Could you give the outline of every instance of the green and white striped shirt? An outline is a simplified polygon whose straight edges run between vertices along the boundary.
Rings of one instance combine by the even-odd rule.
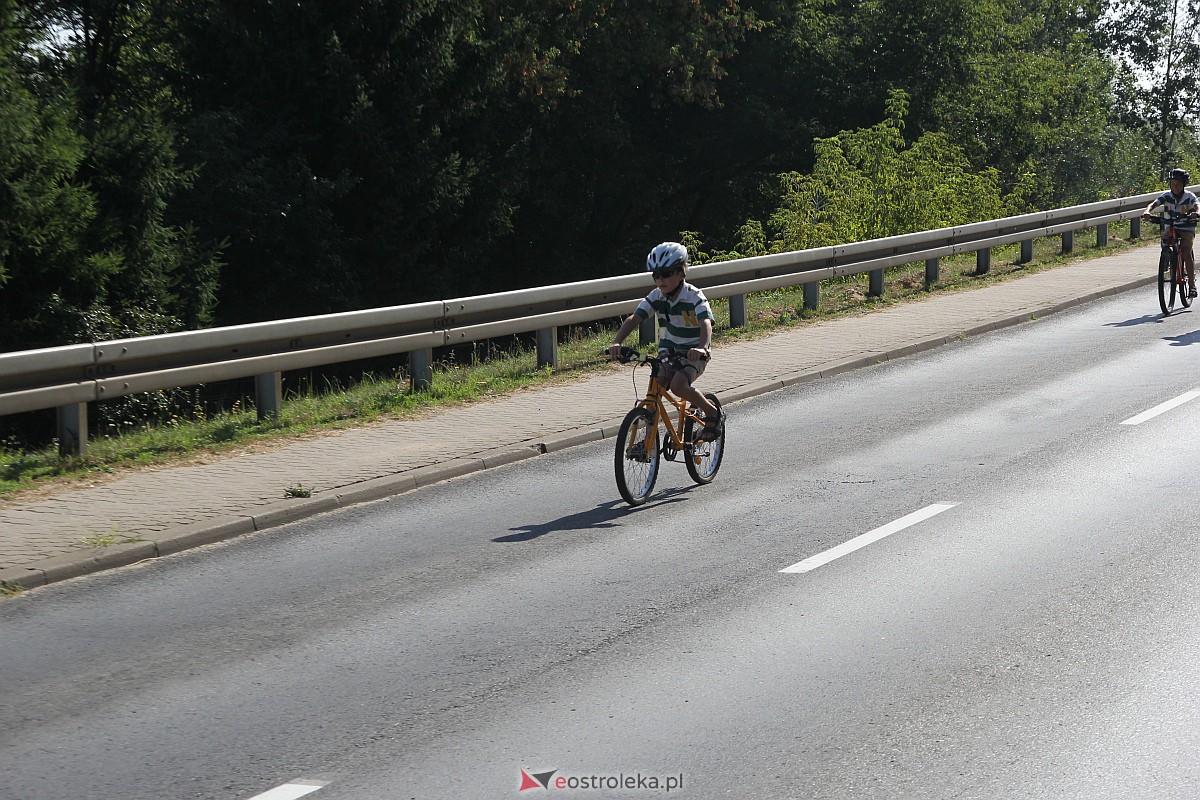
[[[648,319],[652,314],[657,314],[660,331],[659,350],[684,351],[699,346],[703,319],[714,320],[709,302],[701,290],[696,287],[684,282],[674,300],[668,300],[660,289],[656,288],[640,302],[634,313],[642,320]]]

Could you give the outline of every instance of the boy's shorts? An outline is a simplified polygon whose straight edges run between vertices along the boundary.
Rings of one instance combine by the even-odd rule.
[[[704,359],[694,362],[687,359],[686,351],[677,351],[659,350],[659,356],[676,356],[665,360],[658,376],[659,383],[665,386],[669,386],[676,372],[681,370],[687,377],[689,385],[695,381],[704,371],[708,361]]]
[[[1177,230],[1177,234],[1182,243],[1186,246],[1190,248],[1194,241],[1197,231]]]

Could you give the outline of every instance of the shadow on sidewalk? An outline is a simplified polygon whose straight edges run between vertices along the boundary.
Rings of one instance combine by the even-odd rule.
[[[684,497],[676,496],[696,487],[681,487],[656,494],[646,505],[636,508],[629,507],[623,500],[619,499],[604,503],[590,510],[569,515],[546,523],[523,526],[510,529],[518,532],[508,535],[494,538],[492,542],[507,543],[529,541],[547,534],[566,531],[579,531],[617,527],[618,521],[622,518],[639,511],[652,509],[665,504],[683,501]]]

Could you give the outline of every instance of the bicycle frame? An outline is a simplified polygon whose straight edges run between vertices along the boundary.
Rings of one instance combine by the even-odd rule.
[[[1177,231],[1174,225],[1169,225],[1167,234],[1162,240],[1162,247],[1167,248],[1172,254],[1178,267],[1182,265],[1182,251],[1180,247],[1180,239]]]
[[[657,380],[657,367],[653,366],[645,397],[636,404],[650,411],[654,416],[654,430],[656,436],[661,424],[668,432],[671,440],[669,448],[675,451],[683,450],[689,443],[685,441],[686,422],[690,418],[696,425],[703,427],[704,419],[691,408],[686,400],[676,397]],[[668,405],[675,411],[673,420]],[[653,363],[649,360],[643,363]],[[673,452],[668,457],[673,458]]]
[[[676,455],[683,454],[685,467],[694,482],[703,485],[711,483],[720,468],[725,446],[725,431],[720,429],[712,436],[705,436],[705,420],[687,400],[674,396],[659,379],[661,367],[665,362],[659,357],[640,358],[633,348],[622,348],[621,363],[635,362],[634,376],[638,366],[647,365],[651,367],[651,374],[645,394],[625,416],[618,431],[614,456],[614,467],[618,488],[625,500],[633,507],[644,503],[653,490],[662,460],[676,461]],[[719,410],[721,405],[715,395],[706,393],[705,398]]]
[[[1185,218],[1149,215],[1149,220],[1164,227],[1161,242],[1161,250],[1159,274],[1159,299],[1160,307],[1164,315],[1169,315],[1174,309],[1175,301],[1177,297],[1184,308],[1190,307],[1189,287],[1187,282],[1180,237],[1176,226],[1186,221]],[[1169,258],[1169,272],[1161,264]]]

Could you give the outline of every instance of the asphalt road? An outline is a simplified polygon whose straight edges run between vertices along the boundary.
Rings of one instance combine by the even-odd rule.
[[[1195,389],[1200,313],[1159,320],[1144,289],[1024,326],[732,406],[726,460],[714,485],[694,487],[681,464],[665,464],[653,500],[635,511],[621,503],[613,481],[611,441],[580,447],[219,545],[49,587],[0,603],[0,796],[22,800],[65,798],[342,798],[644,797],[831,798],[1195,798],[1200,793],[1200,545],[1193,522],[1200,402],[1193,398],[1147,418],[1138,416]],[[812,559],[850,541],[861,547],[803,572]],[[550,788],[518,789],[541,776]]]

